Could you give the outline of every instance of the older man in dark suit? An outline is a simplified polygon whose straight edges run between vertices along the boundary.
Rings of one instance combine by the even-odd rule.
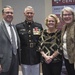
[[[2,21],[0,24],[0,75],[18,75],[19,62],[20,52],[20,41],[17,33],[16,30],[15,26],[12,24],[13,16],[13,8],[10,6],[8,5],[4,7],[2,11],[3,20]]]

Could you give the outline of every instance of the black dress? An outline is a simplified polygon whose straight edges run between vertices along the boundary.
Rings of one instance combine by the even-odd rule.
[[[43,75],[60,75],[62,67],[62,54],[61,41],[61,32],[62,31],[58,30],[54,33],[48,33],[47,30],[44,30],[42,33],[42,34],[40,38],[40,44],[41,50],[43,50],[46,54],[50,56],[51,55],[57,50],[58,50],[59,54],[59,55],[52,60],[53,61],[48,64],[44,61],[44,58],[42,58],[42,60],[43,64],[42,62]]]

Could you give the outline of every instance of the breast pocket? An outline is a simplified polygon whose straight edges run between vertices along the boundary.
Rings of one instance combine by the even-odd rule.
[[[19,35],[22,40],[25,41],[26,41],[28,34],[27,36],[27,31],[24,29],[20,29],[19,31]]]
[[[19,32],[20,35],[23,35],[27,33],[26,30],[27,29],[20,29]]]

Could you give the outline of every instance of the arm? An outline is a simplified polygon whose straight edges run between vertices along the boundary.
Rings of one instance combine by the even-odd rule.
[[[56,51],[51,55],[52,59],[53,59],[59,54],[58,50]]]
[[[57,51],[56,49],[52,55],[51,54],[52,58],[53,59],[59,55],[62,57],[62,52],[63,54],[62,50],[62,46],[61,39],[61,31],[59,31],[57,35],[57,41],[56,39],[57,47]]]
[[[48,56],[43,52],[45,51],[40,51],[40,53],[41,53],[43,58],[44,58],[46,63],[49,64],[52,60],[52,56]]]

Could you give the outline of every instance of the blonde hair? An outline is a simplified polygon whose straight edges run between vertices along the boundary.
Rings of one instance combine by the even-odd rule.
[[[56,28],[57,26],[57,25],[60,21],[58,17],[54,14],[50,14],[50,16],[49,14],[47,18],[46,16],[45,23],[45,25],[47,25],[49,16],[50,17],[53,17],[54,18],[56,23]]]
[[[71,12],[74,17],[74,21],[75,19],[75,13],[74,9],[73,9],[70,7],[64,7],[61,11],[60,17],[61,17],[63,21],[63,12],[66,11]]]

